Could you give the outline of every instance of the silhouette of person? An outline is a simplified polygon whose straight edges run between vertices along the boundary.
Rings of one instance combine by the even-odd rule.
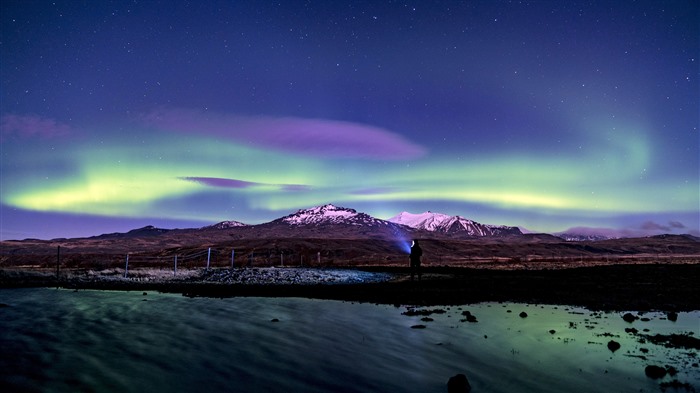
[[[422,250],[417,241],[415,239],[412,243],[410,255],[410,262],[411,280],[414,281],[414,276],[417,272],[419,282],[421,279],[421,275],[420,266],[421,262]]]

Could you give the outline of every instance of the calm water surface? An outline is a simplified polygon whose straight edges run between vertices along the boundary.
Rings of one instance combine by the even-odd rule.
[[[700,311],[679,314],[677,322],[668,321],[662,313],[647,313],[648,322],[636,321],[631,325],[623,321],[620,313],[593,313],[587,310],[562,306],[488,303],[458,307],[429,307],[447,312],[428,316],[434,321],[422,321],[423,316],[403,316],[404,307],[292,298],[236,298],[224,299],[188,298],[172,294],[100,291],[77,291],[49,289],[0,289],[0,326],[0,391],[73,392],[193,392],[446,392],[447,378],[458,373],[466,373],[475,392],[661,392],[659,383],[674,379],[691,384],[700,392],[700,374],[697,351],[638,342],[638,337],[624,332],[625,328],[649,329],[648,334],[692,333],[700,337]],[[656,381],[645,376],[644,369],[647,364],[672,365],[680,371],[675,377]],[[467,310],[477,317],[478,323],[462,322],[462,312]],[[621,349],[613,353],[606,346],[610,339],[621,342]],[[524,310],[528,318],[518,316]],[[411,328],[420,324],[424,329]]]

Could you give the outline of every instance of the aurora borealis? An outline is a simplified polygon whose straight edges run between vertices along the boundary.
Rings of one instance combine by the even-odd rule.
[[[483,223],[519,226],[531,231],[556,232],[578,227],[631,235],[686,233],[700,235],[699,134],[700,4],[696,1],[607,1],[341,2],[307,2],[7,1],[1,3],[0,182],[1,239],[72,237],[127,230],[148,224],[167,228],[204,226],[228,219],[257,224],[315,205],[333,203],[386,219],[402,211],[431,211],[463,216]]]

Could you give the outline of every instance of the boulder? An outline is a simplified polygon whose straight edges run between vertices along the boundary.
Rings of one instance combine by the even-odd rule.
[[[653,379],[658,379],[662,378],[667,375],[667,370],[664,368],[659,366],[653,365],[648,365],[650,366],[646,366],[645,371],[646,376]]]
[[[623,320],[629,323],[630,323],[634,322],[637,318],[637,317],[630,313],[625,313],[622,318],[623,318]]]
[[[447,389],[448,393],[463,393],[471,391],[471,387],[466,375],[462,374],[457,374],[449,379],[447,385]]]
[[[667,315],[667,319],[673,322],[676,322],[678,317],[678,314],[675,312],[669,312]]]
[[[621,344],[613,340],[610,340],[607,345],[608,349],[614,352],[621,348]]]
[[[466,318],[461,321],[471,322],[469,323],[474,323],[478,322],[475,316],[470,313],[470,311],[465,311],[461,314]]]
[[[528,315],[527,313],[523,311],[524,312],[522,312],[518,315],[522,318],[526,318]]]

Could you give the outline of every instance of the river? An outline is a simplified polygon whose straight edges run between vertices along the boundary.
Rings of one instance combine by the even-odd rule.
[[[77,392],[445,392],[448,378],[459,373],[467,375],[474,392],[660,392],[660,383],[675,380],[700,388],[697,350],[670,348],[648,342],[640,343],[640,336],[625,332],[625,328],[635,327],[642,334],[700,333],[700,311],[679,313],[677,321],[669,321],[664,313],[647,313],[631,324],[622,319],[623,312],[601,313],[568,306],[488,303],[461,306],[422,308],[424,314],[438,309],[445,312],[426,315],[404,315],[406,307],[296,298],[190,298],[172,294],[38,288],[40,289],[0,289],[0,392]],[[679,374],[659,380],[648,378],[643,370],[650,364],[675,367]],[[463,322],[465,310],[475,316],[478,322]],[[612,339],[622,346],[614,353],[606,345]]]

